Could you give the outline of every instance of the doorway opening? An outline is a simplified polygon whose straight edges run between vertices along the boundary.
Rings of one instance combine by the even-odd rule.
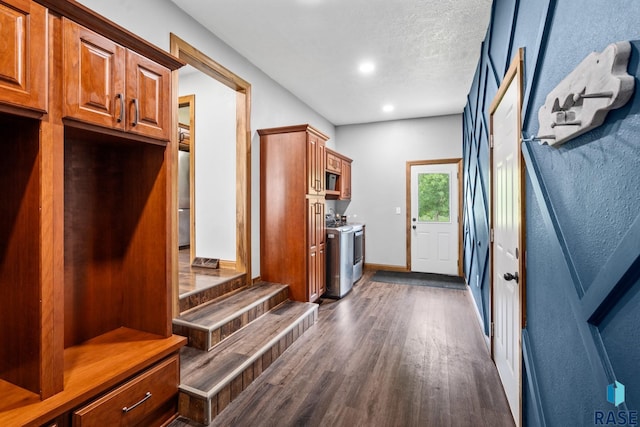
[[[231,124],[235,131],[235,177],[228,182],[215,183],[235,189],[235,197],[233,221],[229,226],[235,229],[235,259],[232,265],[228,266],[245,275],[247,286],[252,282],[251,266],[251,144],[250,117],[251,95],[251,85],[171,32],[170,37],[170,50],[172,54],[187,63],[187,65],[212,78],[233,91],[235,98],[235,123]],[[191,206],[189,263],[197,256],[195,252],[194,229],[195,225],[193,203],[195,186],[208,184],[195,182],[194,173],[194,158],[196,149],[192,138],[190,150],[190,184]],[[174,241],[172,257],[174,276],[174,316],[179,315],[179,263],[177,215],[177,209],[174,230]],[[178,88],[178,72],[173,72],[173,87]],[[177,167],[174,167],[173,177],[177,194]],[[191,138],[196,137],[193,128]],[[183,259],[185,254],[179,254]]]

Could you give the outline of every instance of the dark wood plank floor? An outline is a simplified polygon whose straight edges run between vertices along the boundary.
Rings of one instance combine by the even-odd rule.
[[[325,299],[319,308],[319,321],[311,328],[216,418],[211,426],[512,426],[513,422],[496,371],[483,340],[475,313],[467,291],[372,282],[370,271],[345,299],[335,301]],[[187,423],[174,422],[172,426],[191,425]]]

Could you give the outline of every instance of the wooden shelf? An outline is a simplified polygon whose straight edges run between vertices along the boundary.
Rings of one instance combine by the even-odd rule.
[[[76,407],[95,396],[106,391],[134,375],[151,363],[159,361],[177,351],[186,343],[186,338],[179,336],[171,336],[167,338],[133,329],[123,327],[106,333],[81,344],[66,349],[64,353],[64,390],[52,397],[42,401],[38,395],[0,379],[0,425],[40,425]]]

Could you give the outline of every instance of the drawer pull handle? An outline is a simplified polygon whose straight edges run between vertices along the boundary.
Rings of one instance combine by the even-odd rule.
[[[127,413],[139,406],[152,397],[152,393],[151,392],[147,392],[146,394],[140,401],[129,407],[123,407],[122,410],[123,413]]]

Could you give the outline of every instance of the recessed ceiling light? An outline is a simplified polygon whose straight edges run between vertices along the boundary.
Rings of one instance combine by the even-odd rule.
[[[359,71],[364,74],[368,74],[372,73],[375,69],[375,67],[374,63],[370,62],[364,62],[359,65]]]
[[[393,111],[395,107],[393,105],[389,104],[382,106],[382,110],[385,112],[389,112]]]

